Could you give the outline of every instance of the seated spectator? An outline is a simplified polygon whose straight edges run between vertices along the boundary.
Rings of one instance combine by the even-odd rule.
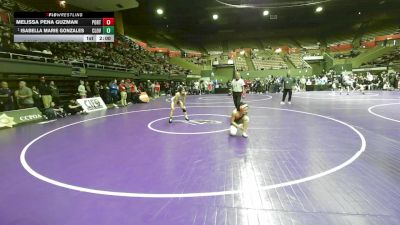
[[[79,104],[76,100],[75,97],[72,97],[66,104],[65,102],[64,108],[65,112],[69,115],[76,115],[78,113],[83,114],[87,114]]]
[[[44,113],[43,113],[46,119],[51,120],[57,119],[58,118],[62,118],[66,117],[66,113],[64,112],[63,108],[58,107],[54,102],[51,102],[50,105],[50,107],[46,109],[44,109]]]

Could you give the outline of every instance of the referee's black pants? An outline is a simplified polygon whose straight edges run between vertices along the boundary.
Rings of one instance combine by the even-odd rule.
[[[288,102],[291,102],[292,93],[292,89],[284,89],[283,92],[282,102],[284,102],[286,98],[287,93],[289,93]]]
[[[242,94],[242,92],[233,92],[233,94],[232,94],[235,107],[236,107],[237,111],[240,111],[240,105]]]

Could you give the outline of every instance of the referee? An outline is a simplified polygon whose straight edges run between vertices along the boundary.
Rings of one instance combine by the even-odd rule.
[[[289,93],[288,100],[288,104],[291,104],[292,90],[293,86],[295,86],[295,79],[290,77],[290,75],[291,74],[287,73],[287,77],[283,77],[281,83],[282,83],[283,93],[282,100],[280,104],[283,105],[285,104],[285,100],[288,93]]]
[[[243,79],[241,79],[240,74],[239,72],[236,72],[235,79],[233,79],[232,84],[232,93],[234,104],[238,112],[239,110],[240,112],[240,104],[242,95],[244,91],[244,89],[245,83]]]

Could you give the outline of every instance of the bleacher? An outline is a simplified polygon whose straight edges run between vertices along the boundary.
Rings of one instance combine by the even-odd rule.
[[[384,28],[379,28],[372,30],[369,32],[363,35],[362,40],[363,41],[374,41],[375,39],[375,37],[380,36],[388,35],[397,33],[399,32],[398,27],[400,26],[396,25],[392,25]]]
[[[155,35],[151,35],[146,37],[143,41],[146,42],[149,47],[166,48],[173,50],[178,50],[178,48],[173,45],[169,43],[168,42],[166,38],[160,35],[156,34]]]
[[[274,39],[262,40],[262,44],[266,47],[272,47],[272,48],[276,47],[280,47],[287,46],[291,48],[300,47],[297,44],[290,39],[288,38],[280,38],[278,39]]]
[[[247,71],[248,69],[248,68],[245,58],[242,56],[238,56],[235,60],[235,64],[237,72],[238,71]]]
[[[341,35],[333,37],[331,37],[327,38],[327,46],[334,46],[347,44],[351,44],[353,40],[354,36],[351,34],[344,34],[346,35]]]
[[[202,52],[201,48],[197,46],[190,43],[184,42],[179,42],[175,43],[180,47],[180,49],[186,52],[191,52],[193,51],[198,52]]]
[[[207,53],[212,55],[217,54],[221,54],[223,51],[222,44],[218,42],[211,42],[213,43],[209,42],[211,43],[206,43],[204,46],[205,50],[206,48]]]
[[[258,48],[257,43],[255,41],[249,40],[228,40],[227,45],[228,43],[228,49],[231,51],[233,51],[237,49],[250,48]]]
[[[303,59],[301,54],[287,54],[288,59],[292,62],[295,67],[295,68],[300,69],[307,68],[311,68],[311,66],[305,61]]]
[[[319,49],[320,46],[318,44],[319,41],[317,39],[313,38],[310,38],[303,37],[295,39],[300,43],[301,47],[301,48],[308,49]]]
[[[287,69],[288,67],[286,63],[282,58],[280,55],[275,54],[265,51],[260,53],[259,53],[252,56],[252,61],[256,70],[260,70],[277,69]]]
[[[376,67],[385,66],[396,65],[400,64],[400,48],[397,48],[396,50],[386,54],[369,62],[365,63],[362,64],[361,67]]]

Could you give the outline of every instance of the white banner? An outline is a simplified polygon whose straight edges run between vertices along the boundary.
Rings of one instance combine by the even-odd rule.
[[[322,56],[304,56],[303,59],[307,61],[319,60],[323,60],[325,58]]]
[[[108,108],[100,97],[93,97],[95,98],[91,98],[77,99],[77,101],[82,107],[85,111],[89,113],[92,112],[101,110],[105,110]]]
[[[373,71],[385,71],[389,68],[385,67],[375,67],[373,68],[366,68],[352,69],[353,72],[358,72]]]
[[[201,78],[201,76],[199,75],[187,75],[187,78]]]

